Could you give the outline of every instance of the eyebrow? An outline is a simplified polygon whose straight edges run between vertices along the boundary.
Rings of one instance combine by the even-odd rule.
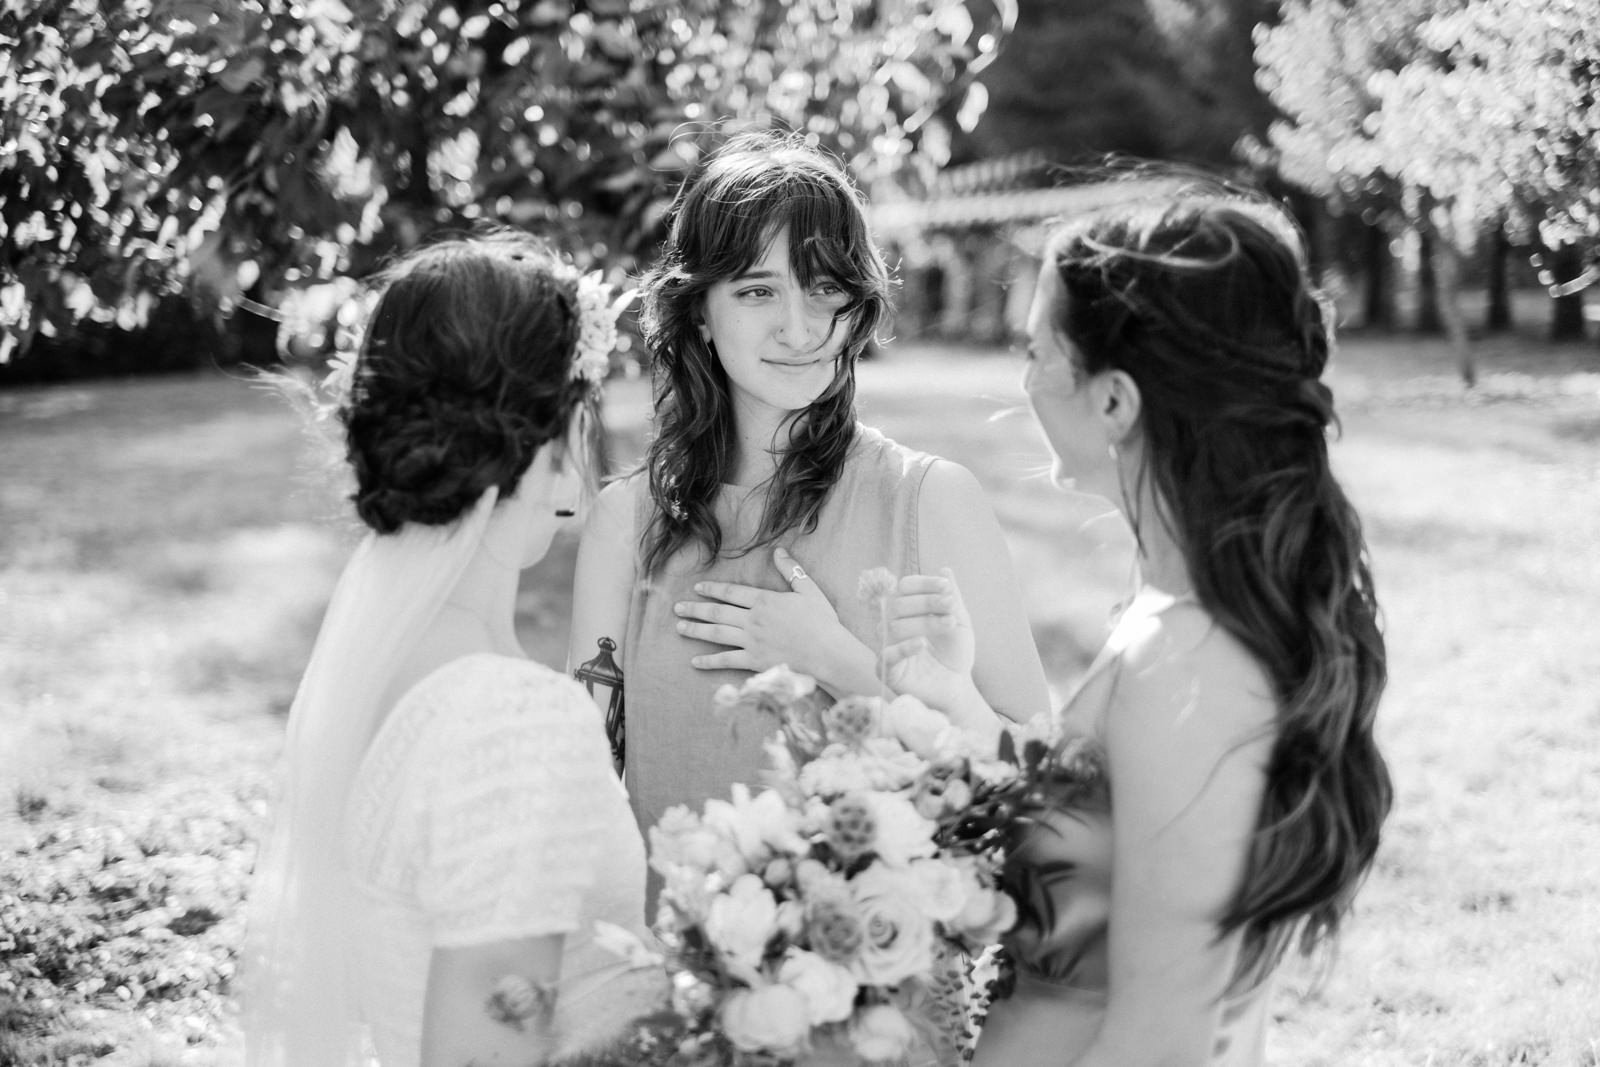
[[[778,272],[767,270],[752,270],[736,276],[732,280],[738,282],[748,280],[756,280],[775,279],[779,276]]]

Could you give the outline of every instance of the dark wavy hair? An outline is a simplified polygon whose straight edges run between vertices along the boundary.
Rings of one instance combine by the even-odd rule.
[[[770,543],[789,529],[813,529],[825,497],[837,480],[855,436],[855,363],[887,316],[888,270],[868,231],[864,200],[840,166],[796,137],[755,134],[731,140],[686,181],[674,200],[661,259],[642,279],[641,331],[654,360],[655,433],[643,462],[655,508],[641,539],[644,571],[650,574],[684,545],[697,543],[714,558],[723,549],[723,535],[712,510],[717,492],[733,471],[736,438],[728,379],[718,357],[698,329],[705,294],[713,284],[746,271],[780,233],[789,232],[791,267],[803,286],[830,279],[848,294],[833,326],[848,331],[831,383],[813,404],[795,416],[789,447],[780,457],[757,533],[743,552]]]
[[[1361,521],[1330,470],[1327,431],[1336,422],[1330,390],[1319,380],[1330,353],[1331,331],[1321,298],[1311,283],[1299,229],[1274,203],[1211,189],[1105,209],[1054,231],[1045,258],[1063,286],[1054,324],[1075,347],[1085,373],[1122,370],[1140,389],[1144,465],[1137,477],[1154,488],[1159,515],[1182,549],[1200,603],[1258,659],[1273,683],[1278,711],[1263,801],[1242,884],[1220,920],[1220,934],[1243,933],[1241,956],[1231,984],[1237,990],[1259,983],[1295,942],[1304,954],[1333,937],[1372,861],[1394,796],[1389,774],[1373,735],[1375,714],[1386,679],[1386,651]]]
[[[592,385],[570,375],[579,328],[575,273],[540,241],[516,231],[493,231],[441,240],[409,253],[375,279],[381,290],[359,351],[350,396],[339,412],[345,427],[347,457],[357,479],[352,501],[361,520],[378,533],[392,533],[406,523],[436,525],[452,522],[493,485],[505,496],[511,493],[541,446],[562,436],[575,409],[591,402]]]

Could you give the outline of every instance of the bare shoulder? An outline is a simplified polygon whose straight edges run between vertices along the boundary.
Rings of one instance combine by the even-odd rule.
[[[1269,730],[1276,719],[1277,702],[1270,677],[1256,657],[1204,609],[1192,603],[1179,603],[1153,614],[1128,628],[1119,655],[1122,665],[1115,701],[1121,721],[1146,728],[1183,723],[1185,734],[1206,736],[1233,745]]]
[[[958,513],[976,505],[988,509],[988,504],[983,489],[975,476],[964,466],[951,460],[936,458],[929,466],[922,483],[921,498],[924,508],[930,508],[942,513]]]
[[[1005,545],[997,517],[978,479],[964,465],[943,459],[937,459],[929,465],[920,489],[918,505],[919,533],[925,552],[924,567],[964,562],[970,565],[975,555],[982,559]]]

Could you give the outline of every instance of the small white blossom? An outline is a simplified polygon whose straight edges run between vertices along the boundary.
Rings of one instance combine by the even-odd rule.
[[[631,289],[612,300],[610,286],[604,282],[603,272],[595,271],[581,277],[577,284],[579,331],[571,373],[571,378],[597,384],[604,379],[610,368],[610,355],[617,345],[618,335],[615,321],[637,294]]]

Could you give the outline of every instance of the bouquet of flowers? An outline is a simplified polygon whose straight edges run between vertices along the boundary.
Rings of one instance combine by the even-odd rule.
[[[767,742],[768,768],[760,789],[735,784],[728,799],[709,799],[698,813],[683,805],[669,810],[649,832],[650,863],[663,879],[655,930],[673,986],[670,1005],[637,1029],[628,1060],[692,1067],[766,1067],[855,1063],[953,1064],[971,1054],[978,1003],[1006,992],[993,947],[1032,905],[1008,883],[1007,858],[1023,827],[1065,787],[1074,790],[1098,781],[1098,770],[1075,745],[1063,745],[1050,717],[985,736],[962,730],[914,697],[852,696],[831,704],[809,677],[779,666],[716,693],[717,710],[741,721],[769,716],[779,729]],[[636,956],[643,946],[617,947]]]
[[[777,667],[717,696],[728,711],[774,713],[782,730],[769,744],[768,787],[757,793],[736,785],[730,800],[708,800],[701,813],[674,808],[650,832],[652,864],[664,879],[657,931],[666,946],[675,989],[674,1007],[726,1062],[769,1062],[801,1059],[904,1062],[917,1050],[929,1061],[952,1062],[967,1039],[962,957],[995,941],[1015,921],[1015,904],[995,883],[1002,856],[945,833],[965,816],[975,797],[1013,780],[1017,770],[913,698],[852,697],[824,707],[811,679]]]
[[[1023,751],[1039,766],[1053,743],[1045,723],[1004,732],[999,743],[963,731],[913,697],[851,697],[829,705],[809,678],[779,666],[717,694],[718,705],[727,712],[772,714],[781,728],[768,743],[769,771],[759,792],[736,784],[729,799],[709,799],[698,814],[683,806],[669,810],[650,831],[651,864],[663,878],[657,925],[673,987],[670,1010],[648,1025],[640,1054],[677,1064],[954,1063],[970,1048],[974,959],[1016,923],[1017,906],[1000,881],[1013,808],[1033,777]]]

